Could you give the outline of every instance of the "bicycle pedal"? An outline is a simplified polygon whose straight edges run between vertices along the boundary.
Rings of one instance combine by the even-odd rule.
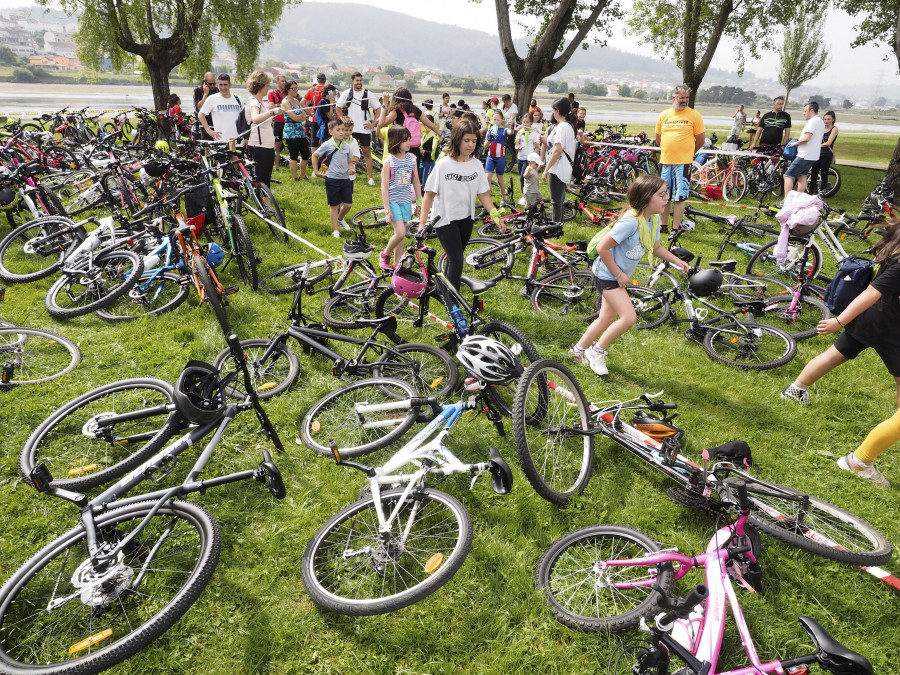
[[[223,288],[223,296],[227,296],[236,293],[240,290],[240,286],[235,285]]]

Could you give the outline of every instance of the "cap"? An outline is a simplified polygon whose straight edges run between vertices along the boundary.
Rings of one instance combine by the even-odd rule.
[[[323,73],[318,73],[316,78],[318,82],[325,82],[327,78],[325,74]]]
[[[498,103],[499,101],[500,100],[496,97],[492,97],[490,100],[491,103]]]
[[[535,152],[533,152],[528,155],[527,162],[534,162],[538,164],[538,166],[543,166],[544,164],[539,154]]]

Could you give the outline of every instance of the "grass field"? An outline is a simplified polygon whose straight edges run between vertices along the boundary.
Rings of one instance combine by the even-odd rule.
[[[363,478],[294,443],[300,419],[310,404],[340,385],[323,358],[300,353],[302,380],[292,391],[265,404],[289,451],[275,459],[287,482],[288,498],[277,502],[257,483],[235,483],[191,498],[213,512],[222,527],[223,555],[210,585],[185,617],[150,647],[112,672],[141,674],[208,673],[601,673],[620,638],[575,633],[557,624],[532,580],[539,557],[555,539],[576,528],[600,522],[633,526],[685,552],[701,551],[716,523],[710,516],[677,506],[665,496],[666,481],[610,443],[598,439],[594,475],[584,495],[560,509],[538,498],[520,471],[511,435],[501,439],[486,419],[465,419],[450,438],[450,448],[464,461],[481,461],[494,444],[513,467],[516,485],[509,496],[495,496],[484,478],[469,492],[466,477],[450,478],[440,487],[460,499],[472,515],[475,535],[471,553],[456,577],[425,601],[390,615],[355,619],[324,612],[313,605],[300,582],[300,561],[310,536],[332,515],[355,499]],[[874,353],[866,353],[812,387],[812,405],[805,408],[779,399],[778,394],[833,339],[823,336],[800,344],[798,357],[782,369],[757,373],[734,370],[715,363],[677,329],[667,326],[653,331],[630,331],[610,349],[610,377],[600,380],[585,367],[572,365],[591,400],[625,398],[665,389],[665,399],[679,403],[679,423],[686,431],[686,453],[696,459],[703,448],[739,438],[751,443],[758,476],[805,490],[865,517],[895,542],[900,541],[900,504],[895,489],[879,489],[837,469],[834,460],[855,447],[872,426],[896,410],[895,384]],[[42,386],[2,391],[0,478],[0,575],[5,581],[35,550],[76,524],[76,509],[36,493],[18,479],[17,456],[30,431],[56,407],[93,387],[127,377],[151,376],[173,381],[188,358],[212,360],[225,344],[212,314],[193,297],[175,313],[126,325],[108,325],[92,315],[63,323],[51,321],[42,305],[50,280],[9,288],[0,312],[4,319],[59,331],[80,343],[84,360],[71,375]],[[809,653],[813,646],[796,621],[799,614],[814,617],[842,642],[869,657],[878,673],[893,673],[900,658],[896,629],[900,616],[897,592],[859,569],[816,558],[763,537],[764,595],[739,595],[763,661]],[[585,327],[581,323],[551,322],[533,312],[508,280],[485,296],[490,316],[510,320],[530,335],[542,355],[568,361],[565,352]],[[287,170],[278,170],[275,190],[292,230],[333,255],[341,250],[330,232],[322,182],[290,183]],[[266,337],[283,325],[291,299],[243,290],[230,298],[229,317],[240,338]],[[250,414],[233,425],[206,471],[208,476],[255,467],[265,442]],[[261,222],[250,222],[252,237],[263,258],[262,273],[319,255],[294,243],[276,243]],[[881,176],[870,170],[843,168],[844,186],[833,202],[854,212]],[[681,241],[692,250],[714,259],[720,237],[713,225],[698,223],[698,230]],[[744,666],[738,634],[732,625],[726,633],[723,665]],[[900,452],[885,453],[879,467],[889,479],[900,485]],[[379,192],[357,179],[354,207],[378,204]],[[591,238],[592,228],[576,221],[567,226],[566,239]],[[184,476],[199,449],[186,453],[165,486]],[[304,298],[305,308],[314,315],[324,299],[319,295]],[[684,593],[702,579],[694,573],[676,587]],[[233,264],[222,273],[227,283],[239,283]],[[387,231],[373,233],[373,244],[384,245]],[[423,330],[419,339],[429,341],[433,330]],[[368,458],[377,465],[384,453]]]

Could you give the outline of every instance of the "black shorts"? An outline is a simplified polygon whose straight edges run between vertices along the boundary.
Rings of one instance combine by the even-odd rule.
[[[311,157],[311,151],[308,139],[304,136],[299,138],[285,138],[284,142],[289,151],[290,159],[294,161],[298,161],[298,157],[305,161],[309,161]]]
[[[339,178],[329,178],[325,177],[325,182],[327,202],[329,206],[338,206],[342,204],[352,204],[353,198],[353,182],[349,178],[345,179]]]
[[[834,346],[840,354],[849,360],[852,360],[870,346],[863,343],[854,338],[845,330],[835,342]],[[883,346],[871,346],[883,361],[889,373],[895,377],[900,377],[900,350],[894,348]]]
[[[283,138],[283,131],[285,123],[283,122],[273,122],[273,128],[274,138],[276,142],[281,142]]]
[[[618,281],[612,280],[601,279],[595,276],[593,278],[594,286],[598,293],[602,295],[603,291],[608,290],[613,290],[620,287]]]
[[[354,132],[352,136],[357,142],[361,148],[366,147],[371,147],[371,133],[367,132],[363,133],[358,133]]]

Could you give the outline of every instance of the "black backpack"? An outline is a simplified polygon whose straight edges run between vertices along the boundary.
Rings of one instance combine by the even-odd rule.
[[[585,154],[581,144],[576,142],[576,149],[574,154],[574,158],[569,156],[563,148],[563,153],[572,167],[572,179],[579,184],[584,180],[585,170],[584,162]]]
[[[249,130],[251,126],[246,117],[246,112],[240,99],[236,94],[235,96],[238,104],[241,109],[241,111],[236,121],[236,129],[239,136],[243,135]]]
[[[826,288],[824,298],[825,304],[835,316],[841,312],[861,293],[868,287],[873,277],[874,265],[872,261],[852,255],[843,261],[840,268]]]

